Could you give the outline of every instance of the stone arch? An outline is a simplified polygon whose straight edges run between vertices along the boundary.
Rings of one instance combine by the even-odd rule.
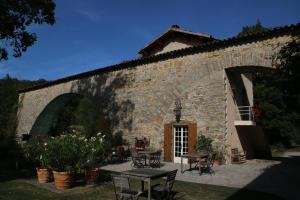
[[[66,93],[58,96],[51,100],[40,113],[36,119],[29,133],[29,134],[34,135],[48,135],[49,132],[51,127],[52,123],[60,110],[72,99],[77,98],[83,98],[84,96],[74,93]]]
[[[257,72],[270,72],[274,70],[274,68],[272,67],[267,66],[251,65],[247,65],[243,66],[232,66],[225,69],[227,80],[231,90],[232,96],[237,106],[253,106],[253,90],[252,88],[253,74]]]
[[[243,66],[233,66],[225,69],[226,75],[226,112],[226,134],[226,141],[228,149],[229,155],[231,151],[230,147],[231,148],[237,148],[246,152],[248,160],[249,159],[269,155],[270,155],[270,151],[267,140],[260,126],[259,125],[247,126],[235,126],[234,123],[235,120],[249,120],[248,116],[244,117],[239,115],[240,112],[238,108],[240,106],[253,106],[254,102],[253,81],[253,74],[257,72],[266,72],[266,73],[274,71],[275,68],[271,66],[259,65],[245,65]]]

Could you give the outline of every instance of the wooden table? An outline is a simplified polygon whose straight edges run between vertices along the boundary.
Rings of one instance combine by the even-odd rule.
[[[202,152],[189,154],[185,154],[181,156],[181,173],[184,173],[183,166],[183,158],[187,158],[190,166],[190,170],[191,170],[192,162],[189,161],[193,160],[197,160],[198,161],[199,171],[200,176],[201,174],[201,159],[206,158],[207,158],[209,154],[207,153],[209,152],[203,151]]]
[[[148,200],[151,200],[151,180],[157,179],[160,178],[167,176],[170,171],[162,170],[148,169],[144,169],[138,168],[140,169],[134,169],[121,172],[121,174],[125,175],[138,180],[141,180],[141,188],[143,193],[144,191],[144,182],[147,182],[148,186]]]

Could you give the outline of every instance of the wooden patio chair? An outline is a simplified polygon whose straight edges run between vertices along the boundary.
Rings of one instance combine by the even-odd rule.
[[[145,157],[137,153],[136,150],[132,149],[131,151],[131,155],[132,161],[131,166],[136,168],[140,168],[144,167],[145,161]]]
[[[232,148],[231,151],[231,163],[236,164],[240,164],[246,162],[246,155],[245,151],[244,153],[239,152],[238,148]]]
[[[138,192],[131,189],[130,185],[129,178],[124,176],[118,175],[112,175],[112,180],[114,187],[115,195],[117,200],[130,199],[134,199],[138,200],[140,195],[142,194],[142,192]]]
[[[165,184],[164,185],[160,184],[153,185],[151,188],[152,190],[153,197],[157,199],[173,199],[174,195],[173,191],[172,190],[175,180],[175,179],[178,169],[172,171],[167,175]]]
[[[160,164],[161,155],[161,151],[156,151],[158,152],[152,153],[149,155],[149,163],[150,167],[155,168],[160,168],[161,162]]]

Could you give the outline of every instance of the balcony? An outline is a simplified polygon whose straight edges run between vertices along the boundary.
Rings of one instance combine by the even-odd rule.
[[[255,120],[255,116],[254,118],[252,106],[238,106],[236,111],[236,115],[234,123],[235,126],[254,126],[256,125]]]

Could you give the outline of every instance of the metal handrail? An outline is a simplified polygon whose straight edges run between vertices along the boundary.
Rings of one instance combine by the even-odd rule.
[[[239,118],[239,120],[246,121],[254,121],[254,117],[253,112],[252,113],[253,107],[251,106],[238,106],[237,109],[237,115]]]

